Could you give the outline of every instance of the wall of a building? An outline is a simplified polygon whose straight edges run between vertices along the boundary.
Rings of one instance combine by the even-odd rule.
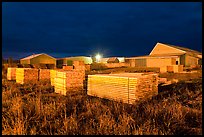
[[[135,66],[138,67],[147,67],[147,59],[145,58],[143,59],[135,59]]]
[[[148,58],[147,61],[147,67],[160,67],[165,66],[172,65],[172,58]]]
[[[125,59],[125,63],[128,63],[130,67],[135,67],[136,66],[136,62],[135,59]]]
[[[30,59],[25,59],[27,60],[20,60],[20,64],[30,64]]]
[[[85,64],[91,64],[92,62],[92,58],[90,57],[69,57],[71,58],[66,58],[66,60],[79,61],[84,61]]]
[[[186,58],[185,60],[186,56],[185,54],[183,55],[181,55],[180,58],[180,65],[184,65],[185,67],[186,60],[185,62]]]
[[[108,63],[104,64],[107,68],[111,68],[124,67],[129,67],[131,65],[128,63],[122,62],[120,63]]]
[[[190,56],[186,54],[185,59],[185,66],[188,67],[192,65],[198,65],[198,58]]]
[[[46,55],[41,55],[39,56],[38,56],[34,58],[33,57],[30,61],[30,64],[54,64],[56,67],[56,59],[50,57]]]

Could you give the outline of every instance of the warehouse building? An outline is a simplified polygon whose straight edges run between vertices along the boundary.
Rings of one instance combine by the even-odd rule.
[[[34,54],[24,58],[20,59],[20,64],[30,64],[35,66],[36,64],[36,66],[45,65],[50,68],[55,68],[56,66],[56,60],[55,58],[44,53],[40,53],[42,54]]]
[[[197,51],[182,47],[166,44],[161,43],[157,43],[149,55],[143,56],[126,58],[126,62],[128,62],[129,63],[131,67],[159,67],[171,65],[182,65],[186,67],[200,65],[202,65],[202,53]]]
[[[86,64],[92,64],[92,58],[91,57],[81,56],[74,56],[76,57],[71,57],[61,58],[57,59],[57,66],[58,68],[62,68],[62,66],[72,66],[73,65],[73,61],[83,61],[85,65]]]
[[[125,57],[109,57],[107,58],[102,58],[100,59],[100,63],[124,63],[125,61]]]

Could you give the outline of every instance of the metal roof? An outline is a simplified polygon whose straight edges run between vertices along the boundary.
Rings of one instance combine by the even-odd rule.
[[[50,56],[48,55],[44,53],[39,53],[41,54],[34,54],[27,57],[21,59],[21,60],[25,60],[34,58],[41,55],[45,55]],[[54,58],[55,60],[55,58],[51,56],[49,57]]]
[[[191,49],[179,46],[172,45],[163,43],[160,43],[174,48],[176,48],[180,50],[184,51],[188,53],[191,52],[192,53],[201,55],[202,53]]]

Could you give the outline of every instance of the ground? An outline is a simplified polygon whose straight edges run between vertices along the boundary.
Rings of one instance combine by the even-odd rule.
[[[109,100],[88,96],[85,91],[81,91],[70,93],[65,96],[54,93],[54,88],[46,81],[42,81],[35,83],[30,83],[22,85],[15,83],[15,81],[8,81],[5,75],[6,70],[2,69],[2,135],[21,134],[29,135],[33,134],[64,135],[74,135],[72,134],[87,135],[91,134],[98,135],[126,135],[130,134],[137,135],[148,135],[152,134],[157,135],[202,135],[202,69],[195,73],[189,73],[179,74],[169,73],[159,74],[159,77],[165,77],[169,80],[174,79],[179,79],[178,83],[171,84],[166,86],[159,86],[159,94],[150,99],[138,101],[133,105],[126,104]],[[112,71],[108,70],[104,70],[89,72],[90,74],[99,73],[115,73],[119,70],[116,69]],[[133,69],[129,70],[122,68],[120,72],[124,71],[129,72],[137,72]]]

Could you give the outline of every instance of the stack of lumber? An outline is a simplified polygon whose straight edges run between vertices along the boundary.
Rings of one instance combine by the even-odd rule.
[[[184,71],[183,70],[183,65],[170,65],[172,66],[167,66],[167,72],[172,72],[176,73]]]
[[[67,71],[63,70],[65,71],[60,70],[62,71],[56,71],[56,74],[54,82],[54,88],[56,93],[60,93],[61,94],[66,95],[67,91],[70,92],[70,91],[81,90],[83,89],[83,84],[85,76],[84,77],[85,73],[85,72],[77,70]]]
[[[50,71],[50,77],[51,85],[54,86],[56,74],[56,70],[52,69]]]
[[[167,66],[161,66],[160,69],[160,73],[164,73],[167,72]]]
[[[50,70],[48,69],[39,69],[39,80],[50,80]]]
[[[38,69],[24,68],[16,68],[16,82],[22,84],[29,82],[37,82],[38,80]]]
[[[73,72],[76,73],[76,76],[77,74],[80,79],[82,76],[84,81],[85,79],[85,72],[86,68],[84,62],[85,61],[73,61],[73,64],[74,68]]]
[[[173,65],[173,68],[174,72],[182,72],[183,70],[183,65]]]
[[[73,66],[63,66],[63,70],[73,70]]]
[[[91,65],[90,64],[86,64],[85,66],[85,70],[90,71],[91,69]]]
[[[85,65],[84,61],[73,61],[73,65],[74,67],[81,66],[85,66]]]
[[[87,94],[91,96],[95,96],[103,98],[105,98],[118,101],[122,101],[125,103],[133,104],[137,100],[148,98],[158,94],[158,75],[156,74],[133,73],[121,73],[119,74],[104,74],[88,75],[88,90]]]
[[[10,80],[16,80],[16,68],[12,68],[10,67],[8,68],[7,69],[7,79]]]
[[[83,90],[83,85],[85,78],[85,65],[83,61],[73,61],[73,66],[64,66],[63,69],[59,70],[50,70],[51,85],[53,85],[56,93],[60,93],[61,94],[66,95],[67,92],[78,90]]]
[[[66,95],[66,82],[67,84],[66,72],[64,72],[56,71],[55,73],[54,84],[54,88],[56,93],[60,93],[61,94]]]
[[[171,64],[171,66],[167,66],[167,72],[174,72],[174,68]]]

